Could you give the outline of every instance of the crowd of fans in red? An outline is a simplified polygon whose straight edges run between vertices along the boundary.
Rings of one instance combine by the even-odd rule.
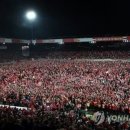
[[[109,59],[107,58],[112,59],[129,59],[130,57],[130,52],[128,51],[122,51],[124,50],[120,51],[104,51],[98,50],[100,51],[95,50],[87,51],[40,51],[36,52],[34,51],[30,51],[30,56],[26,57],[23,56],[21,52],[22,51],[14,51],[8,52],[8,50],[3,50],[1,51],[0,52],[0,62],[7,62],[24,59],[34,58],[38,58],[55,59]],[[8,54],[9,52],[9,56]]]
[[[125,130],[127,126],[126,124],[124,129],[123,126],[115,125],[109,125],[106,123],[97,126],[84,115],[86,114],[81,115],[80,110],[85,110],[93,107],[98,109],[112,111],[119,111],[124,112],[130,114],[130,63],[121,61],[89,61],[81,60],[49,59],[40,59],[36,60],[31,60],[16,62],[9,64],[0,64],[0,103],[5,104],[18,106],[22,106],[30,108],[29,110],[22,110],[7,108],[0,108],[0,119],[1,129],[8,129],[5,127],[14,127],[18,129],[23,129],[27,128],[32,129],[38,129],[49,128],[54,130],[57,129],[64,128],[64,130],[116,130],[117,126],[119,130]]]

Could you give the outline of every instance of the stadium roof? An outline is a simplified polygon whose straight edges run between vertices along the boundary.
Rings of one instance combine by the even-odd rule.
[[[13,43],[20,44],[18,43],[27,44],[29,45],[30,44],[38,44],[43,43],[41,44],[48,43],[56,43],[60,44],[73,43],[89,43],[94,44],[98,42],[105,42],[103,43],[110,42],[122,42],[120,43],[126,42],[130,42],[130,36],[115,36],[111,37],[100,37],[84,38],[72,38],[56,39],[42,39],[30,40],[20,39],[4,38],[0,38],[0,43],[2,44],[9,43]]]

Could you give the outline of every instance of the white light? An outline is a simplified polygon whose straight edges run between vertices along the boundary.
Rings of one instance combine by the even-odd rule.
[[[31,21],[32,21],[36,19],[36,13],[33,11],[28,11],[26,14],[26,18]]]

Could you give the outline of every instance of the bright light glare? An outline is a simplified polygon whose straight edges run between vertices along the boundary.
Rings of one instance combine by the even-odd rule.
[[[31,21],[32,21],[36,19],[36,13],[33,11],[28,11],[26,14],[26,18]]]

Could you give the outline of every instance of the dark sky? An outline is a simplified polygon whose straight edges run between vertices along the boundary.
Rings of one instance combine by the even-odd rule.
[[[39,18],[35,21],[34,26],[34,37],[37,38],[53,38],[76,37],[90,37],[97,36],[126,35],[130,35],[130,2],[129,2],[125,0],[120,1],[118,0],[79,0],[75,1],[69,0],[0,0],[0,37],[19,38],[23,38],[27,39],[31,38],[31,26],[29,22],[25,19],[25,12],[30,9],[34,9],[37,13]]]

